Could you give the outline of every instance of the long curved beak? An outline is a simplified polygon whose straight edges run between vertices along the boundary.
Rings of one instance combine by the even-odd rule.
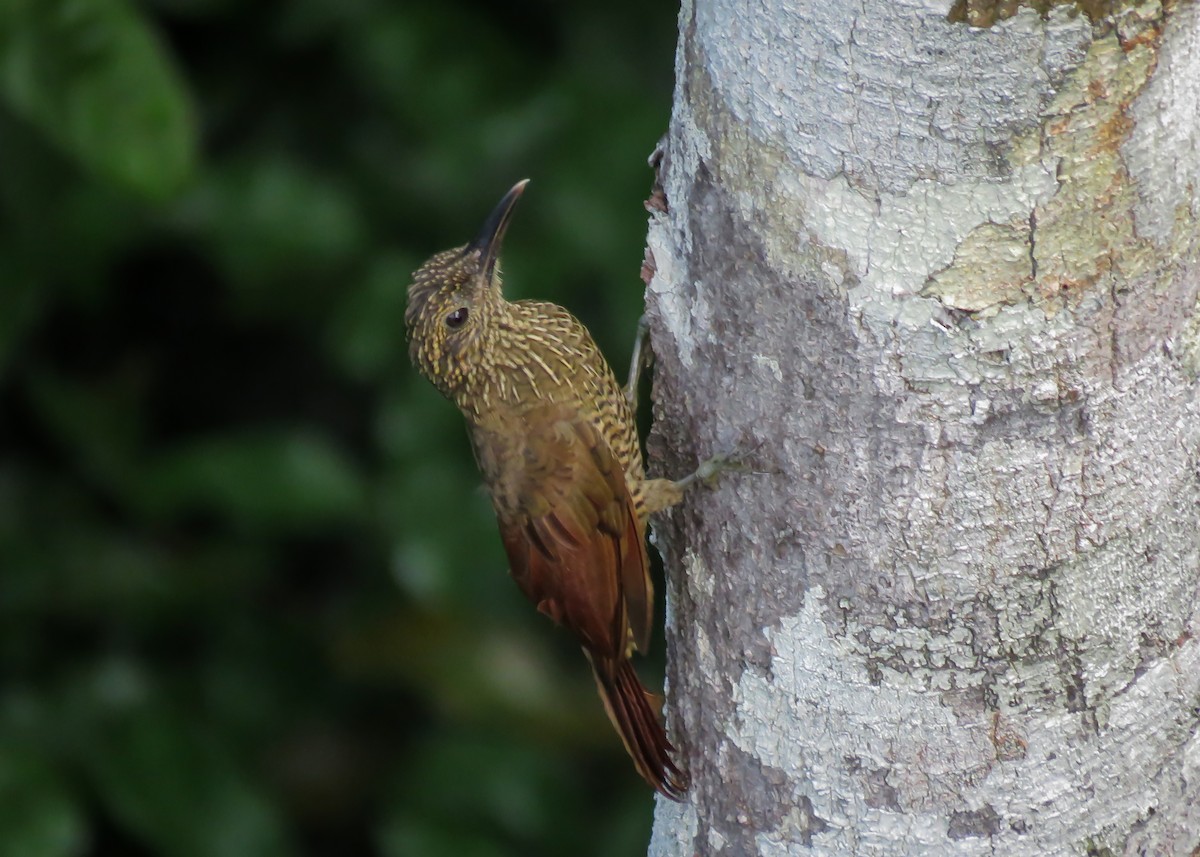
[[[514,208],[529,181],[525,179],[514,185],[498,203],[486,220],[476,238],[467,246],[466,252],[480,252],[479,269],[486,282],[491,280],[499,254],[500,248]]]

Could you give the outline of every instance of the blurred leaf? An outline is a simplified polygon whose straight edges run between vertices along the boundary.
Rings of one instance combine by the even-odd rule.
[[[507,857],[513,852],[492,842],[487,832],[475,831],[456,824],[445,823],[440,825],[420,816],[403,815],[389,819],[383,826],[377,836],[378,847],[383,857]]]
[[[0,267],[3,298],[11,302],[22,289],[24,280],[37,295],[34,316],[22,313],[11,319],[12,302],[0,309],[0,318],[6,326],[41,318],[36,309],[53,307],[60,297],[95,299],[108,285],[101,274],[130,242],[140,241],[146,221],[141,201],[113,183],[100,180],[91,181],[72,168],[68,155],[47,141],[44,133],[0,104],[0,233],[5,236],[0,248]]]
[[[306,283],[318,280],[325,291],[331,286],[321,278],[332,276],[361,250],[366,231],[351,195],[341,181],[320,175],[277,154],[261,161],[224,165],[210,176],[180,207],[179,218],[183,224],[205,236],[226,272],[239,288],[238,297],[249,307],[267,306],[286,309],[304,303]],[[281,284],[283,289],[274,292],[271,287]]]
[[[394,578],[413,597],[430,604],[476,603],[494,604],[501,587],[511,587],[491,503],[480,486],[478,476],[467,469],[472,463],[468,455],[461,468],[418,463],[391,474],[381,486],[380,503],[389,524],[395,528],[392,570]]]
[[[227,11],[241,2],[241,0],[147,0],[148,4],[165,10],[173,14],[200,17],[208,16]]]
[[[474,730],[460,726],[451,731],[431,734],[408,758],[393,783],[389,812],[380,833],[381,846],[387,855],[527,853],[520,843],[534,843],[551,853],[580,854],[588,850],[587,824],[597,807],[581,802],[581,777],[555,745],[532,733],[525,740],[487,724]]]
[[[378,444],[392,460],[378,479],[377,510],[380,522],[391,532],[392,576],[408,595],[430,605],[476,606],[495,612],[521,600],[507,573],[507,564],[496,527],[494,513],[472,457],[461,415],[423,379],[413,378],[414,388],[381,397],[375,429]]]
[[[161,199],[176,192],[193,171],[195,156],[195,131],[184,85],[147,23],[126,0],[8,0],[0,6],[0,91],[12,106],[85,167],[144,196]]]
[[[0,243],[0,283],[4,284],[0,291],[0,380],[4,376],[10,355],[24,334],[40,316],[46,301],[46,297],[35,281],[17,260],[15,251]]]
[[[142,426],[140,405],[141,379],[137,373],[115,373],[100,383],[89,385],[56,373],[44,371],[32,376],[28,388],[31,399],[39,410],[39,415],[54,438],[67,449],[87,475],[119,493],[132,475],[132,460],[140,440]]]
[[[225,749],[191,719],[151,701],[117,713],[85,749],[85,759],[100,797],[118,818],[163,857],[227,857],[232,854],[270,857],[287,853],[284,834],[275,810],[244,778]]]
[[[373,623],[361,620],[344,630],[337,642],[336,660],[348,674],[384,681],[404,681],[434,703],[442,714],[464,721],[483,721],[521,728],[531,724],[545,744],[570,743],[584,733],[606,738],[602,724],[606,723],[589,674],[574,645],[569,645],[573,672],[565,675],[555,664],[555,647],[546,644],[546,637],[484,617],[398,611],[378,617]],[[540,620],[530,609],[524,613],[531,624]]]
[[[407,362],[407,345],[404,320],[408,284],[419,261],[406,254],[385,253],[377,257],[361,285],[348,289],[340,310],[330,324],[331,347],[341,362],[354,377],[361,379],[377,377],[389,366]]]
[[[131,631],[139,620],[149,623],[161,620],[165,609],[184,601],[185,592],[166,571],[171,567],[153,547],[103,528],[77,521],[70,529],[52,534],[44,532],[23,533],[0,546],[0,562],[6,571],[0,578],[0,616],[19,617],[37,609],[44,616],[94,621],[98,612],[121,619]]]
[[[205,438],[182,445],[163,455],[147,467],[141,489],[141,505],[157,519],[190,512],[212,512],[232,524],[245,527],[289,530],[347,519],[364,507],[365,491],[360,474],[342,454],[321,438],[296,430],[246,430]]]
[[[67,857],[84,854],[87,839],[84,814],[57,774],[45,759],[30,751],[0,744],[0,838],[0,857]]]
[[[561,785],[560,778],[568,772],[556,759],[552,747],[544,745],[540,751],[514,741],[510,735],[481,732],[472,734],[459,732],[434,736],[414,750],[400,786],[404,806],[422,810],[427,817],[455,818],[457,807],[472,806],[478,815],[489,820],[511,836],[535,839],[552,834],[555,822],[552,795]]]

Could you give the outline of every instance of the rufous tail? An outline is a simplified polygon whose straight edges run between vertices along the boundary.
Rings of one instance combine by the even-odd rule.
[[[678,767],[672,758],[675,749],[668,740],[659,716],[651,705],[651,700],[656,699],[642,685],[631,662],[626,657],[617,662],[594,659],[588,652],[601,698],[608,715],[621,738],[640,775],[662,795],[680,802],[689,785],[688,775]]]

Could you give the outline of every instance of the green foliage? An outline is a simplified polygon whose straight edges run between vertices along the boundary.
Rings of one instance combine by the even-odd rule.
[[[638,3],[418,4],[375,0],[0,0],[0,851],[0,857],[359,855],[401,857],[642,853],[653,803],[607,724],[578,650],[525,602],[512,584],[457,412],[409,368],[402,324],[408,275],[426,254],[466,241],[501,194],[520,177],[533,179],[509,235],[505,264],[511,295],[556,299],[578,312],[622,371],[641,302],[640,268],[650,174],[644,163],[668,119],[675,10]]]
[[[85,823],[79,807],[62,781],[60,775],[46,759],[29,749],[12,745],[0,746],[0,828],[4,834],[0,842],[0,854],[4,857],[23,857],[29,855],[70,855],[80,853],[84,840]]]
[[[87,169],[126,188],[149,197],[163,198],[178,190],[194,168],[195,134],[185,89],[149,24],[124,0],[7,0],[0,12],[0,83],[9,104]]]
[[[158,853],[183,857],[220,857],[231,854],[278,855],[286,853],[279,813],[239,768],[218,735],[208,733],[201,722],[152,703],[127,705],[110,715],[110,722],[101,723],[82,748],[82,760],[106,809],[116,822]]]

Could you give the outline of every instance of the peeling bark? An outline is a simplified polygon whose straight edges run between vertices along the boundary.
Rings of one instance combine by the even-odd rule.
[[[672,474],[714,453],[755,448],[755,473],[735,474],[657,521],[656,536],[668,560],[671,723],[695,782],[687,804],[659,803],[652,855],[912,854],[1190,854],[1200,846],[1200,15],[1196,4],[1111,4],[1112,14],[1079,14],[1075,6],[1047,4],[1044,16],[1015,4],[984,30],[948,18],[945,3],[753,3],[704,0],[682,6],[675,103],[648,232],[648,308],[656,361],[654,454]]]

